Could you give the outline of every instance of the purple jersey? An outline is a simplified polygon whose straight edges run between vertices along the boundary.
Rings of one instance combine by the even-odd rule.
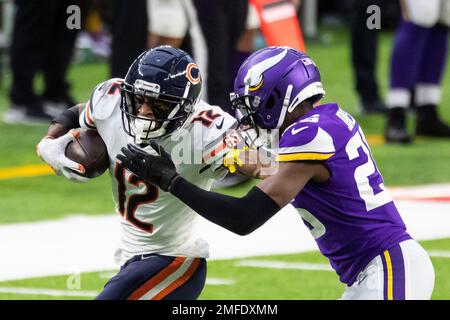
[[[351,285],[360,271],[374,258],[385,250],[404,240],[410,239],[405,226],[383,182],[363,133],[357,122],[335,103],[317,106],[285,130],[281,138],[277,161],[322,160],[331,173],[331,177],[327,183],[308,182],[292,203],[315,238],[320,250],[330,261],[343,283]]]

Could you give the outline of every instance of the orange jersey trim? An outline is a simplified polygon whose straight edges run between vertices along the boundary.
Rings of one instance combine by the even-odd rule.
[[[85,119],[87,124],[93,126],[95,126],[95,124],[91,117],[91,112],[90,101],[86,104],[85,111]]]

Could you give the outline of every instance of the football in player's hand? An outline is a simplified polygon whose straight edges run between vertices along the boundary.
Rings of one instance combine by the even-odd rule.
[[[103,174],[109,168],[109,159],[106,146],[102,139],[96,130],[80,128],[78,128],[79,135],[75,139],[67,145],[65,153],[66,157],[78,163],[82,164],[85,168],[85,173],[80,175],[89,178],[94,178]]]

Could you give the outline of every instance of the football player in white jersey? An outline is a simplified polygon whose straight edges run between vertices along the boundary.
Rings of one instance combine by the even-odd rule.
[[[186,52],[169,46],[161,46],[145,52],[135,60],[124,79],[111,79],[98,85],[87,103],[73,107],[64,112],[53,121],[46,135],[36,147],[41,158],[54,168],[55,172],[72,180],[83,181],[88,179],[77,174],[85,170],[82,166],[65,157],[64,152],[67,145],[78,133],[76,128],[81,127],[96,129],[107,146],[110,163],[109,171],[116,210],[120,216],[122,229],[121,246],[117,251],[116,258],[121,266],[121,271],[108,282],[97,299],[196,299],[203,288],[206,276],[206,259],[208,255],[208,244],[197,236],[195,229],[197,214],[178,199],[169,193],[159,191],[158,187],[148,183],[119,164],[116,157],[124,146],[131,142],[133,146],[151,152],[148,141],[155,139],[173,154],[181,154],[176,168],[180,174],[202,188],[209,189],[214,179],[223,177],[226,172],[222,157],[241,139],[236,132],[237,121],[219,107],[212,106],[200,100],[201,76],[198,67]]]

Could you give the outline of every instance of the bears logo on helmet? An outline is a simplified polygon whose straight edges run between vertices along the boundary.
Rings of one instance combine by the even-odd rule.
[[[198,66],[194,63],[189,63],[186,69],[186,76],[191,83],[195,85],[196,84],[200,83],[201,79],[201,77]]]

